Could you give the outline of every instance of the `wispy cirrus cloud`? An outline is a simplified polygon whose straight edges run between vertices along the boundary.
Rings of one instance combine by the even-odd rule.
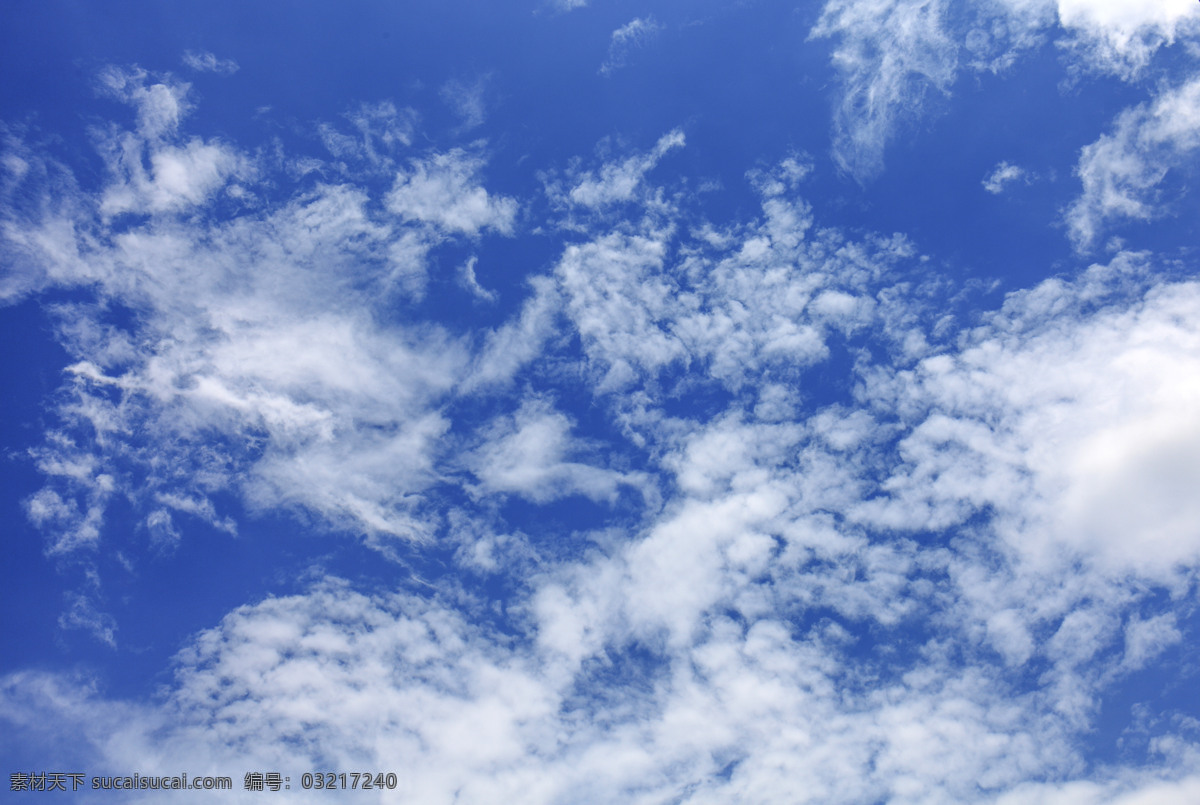
[[[809,36],[813,38],[840,37],[832,57],[846,85],[834,116],[834,156],[842,170],[863,181],[882,170],[884,147],[899,123],[922,110],[924,96],[931,91],[948,93],[957,71],[957,45],[945,27],[945,4],[936,0],[830,0]]]
[[[834,111],[832,155],[844,171],[862,182],[882,171],[884,150],[900,128],[930,111],[930,98],[948,96],[963,68],[993,72],[1004,71],[1048,40],[1055,40],[1070,71],[1107,73],[1132,83],[1140,79],[1158,51],[1200,29],[1200,7],[1184,0],[1148,4],[1125,0],[1006,0],[954,9],[939,0],[829,0],[810,33],[810,39],[835,38],[832,62],[842,77],[843,89]]]
[[[98,289],[104,298],[138,313],[128,327],[106,321],[107,302],[61,306],[59,335],[75,356],[56,428],[35,458],[52,483],[29,501],[29,516],[55,533],[55,550],[73,551],[99,540],[104,507],[116,495],[140,500],[148,528],[170,535],[174,517],[197,517],[217,525],[223,518],[204,502],[216,491],[237,489],[252,506],[303,508],[368,534],[421,539],[426,529],[412,516],[413,494],[431,482],[432,452],[447,424],[437,410],[437,400],[452,388],[467,356],[464,347],[435,326],[415,330],[374,320],[374,301],[422,284],[424,254],[442,240],[486,229],[510,231],[515,202],[488,194],[473,181],[481,160],[457,151],[413,161],[411,172],[401,171],[385,201],[347,184],[317,184],[266,210],[256,196],[260,160],[229,145],[187,137],[178,127],[188,107],[186,86],[115,68],[104,73],[103,86],[135,108],[136,130],[105,129],[96,136],[111,179],[93,195],[80,190],[5,225],[6,249],[34,272],[18,285],[26,292],[49,285]],[[218,222],[191,216],[235,190],[251,213]],[[379,168],[368,136],[361,160]],[[408,226],[382,215],[384,202]],[[174,449],[167,466],[153,457]],[[81,427],[95,435],[85,444],[78,435]],[[125,217],[130,212],[152,213],[148,220]]]
[[[1165,213],[1156,192],[1169,170],[1186,164],[1188,156],[1200,146],[1200,78],[1193,78],[1180,86],[1164,90],[1150,102],[1127,109],[1117,117],[1111,131],[1083,148],[1076,171],[1083,184],[1083,194],[1067,209],[1065,217],[1071,239],[1078,250],[1090,250],[1110,221],[1125,219],[1148,220]]]
[[[452,108],[462,121],[463,130],[468,130],[482,125],[486,116],[484,96],[488,83],[488,76],[484,76],[470,83],[459,80],[452,80],[445,83],[439,92],[444,102]]]
[[[610,44],[605,60],[599,70],[600,74],[606,76],[625,66],[632,52],[644,46],[662,30],[662,26],[651,16],[636,18],[612,32]]]
[[[210,72],[225,75],[231,75],[239,70],[239,64],[234,59],[221,59],[211,52],[207,51],[195,51],[189,50],[184,53],[182,60],[187,67],[198,72]]]
[[[569,178],[570,189],[561,191],[556,187],[551,187],[551,196],[557,200],[587,208],[599,208],[615,203],[632,201],[646,174],[669,152],[685,145],[686,139],[683,131],[676,129],[662,136],[651,151],[643,155],[633,156],[618,163],[607,163],[598,172],[588,171]]]
[[[484,429],[485,441],[467,461],[480,483],[479,494],[515,493],[537,502],[545,502],[577,493],[598,500],[614,500],[622,484],[639,484],[638,477],[580,461],[573,461],[570,454],[586,452],[571,432],[572,425],[566,416],[552,408],[548,401],[534,397],[525,399],[515,413],[498,418]]]
[[[321,123],[317,128],[321,141],[332,156],[339,161],[337,167],[342,174],[354,173],[360,165],[369,171],[395,171],[398,156],[412,143],[417,115],[412,109],[399,107],[387,100],[374,103],[362,103],[345,114],[344,118],[351,123],[356,132],[351,133],[330,122]]]

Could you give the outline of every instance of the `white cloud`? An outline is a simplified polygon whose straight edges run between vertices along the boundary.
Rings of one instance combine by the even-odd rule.
[[[984,189],[988,192],[995,195],[1002,193],[1007,185],[1020,180],[1029,181],[1027,172],[1018,166],[1002,161],[995,168],[982,182]]]
[[[423,801],[658,801],[675,796],[689,802],[794,801],[808,802],[1055,801],[1067,791],[1099,803],[1117,797],[1188,795],[1187,759],[1136,769],[1110,769],[1108,782],[1070,781],[1081,767],[1068,722],[1042,693],[1022,691],[1005,671],[954,654],[962,635],[952,628],[928,643],[906,631],[903,619],[943,598],[919,587],[915,546],[888,545],[841,533],[818,513],[838,500],[814,487],[816,450],[792,462],[806,435],[798,425],[758,426],[726,416],[671,451],[688,491],[637,539],[556,568],[543,566],[530,580],[529,605],[520,616],[528,642],[469,624],[465,614],[437,600],[400,593],[366,595],[330,579],[307,592],[240,608],[194,640],[178,657],[176,677],[159,706],[136,708],[40,675],[9,676],[0,687],[0,713],[19,722],[25,740],[52,742],[54,725],[68,722],[93,745],[87,768],[121,768],[136,760],[147,772],[192,756],[197,772],[237,764],[288,769],[319,764],[392,769],[400,776],[403,794]],[[884,616],[888,638],[876,645],[840,625]],[[912,642],[921,649],[909,660],[887,660],[888,651]],[[858,470],[844,459],[821,470],[853,475]],[[813,606],[828,614],[808,619],[802,613]],[[887,604],[906,600],[911,609],[890,610]]]
[[[484,95],[488,81],[487,77],[483,77],[469,84],[459,80],[452,80],[445,83],[440,90],[441,97],[461,119],[463,129],[471,129],[479,126],[485,121],[486,111],[484,100]]]
[[[463,391],[469,393],[511,381],[514,375],[540,355],[546,342],[554,333],[562,302],[558,289],[550,278],[542,276],[533,278],[528,282],[533,292],[523,304],[519,314],[486,333],[483,345],[461,387]]]
[[[1011,609],[1005,609],[994,614],[986,621],[986,635],[989,642],[996,651],[1002,655],[1008,665],[1019,666],[1027,662],[1033,654],[1035,645],[1028,627],[1023,621],[1021,614]]]
[[[477,181],[477,175],[483,165],[483,160],[459,148],[411,162],[411,170],[398,172],[394,186],[387,197],[387,208],[405,220],[430,223],[451,234],[476,235],[485,229],[492,229],[503,234],[512,233],[517,207],[516,202],[510,198],[490,195]]]
[[[645,175],[654,168],[667,153],[686,144],[682,130],[676,129],[662,136],[657,142],[653,150],[646,154],[633,156],[618,162],[608,162],[598,171],[588,171],[566,178],[571,188],[564,190],[556,182],[547,187],[547,191],[551,198],[559,204],[570,204],[590,208],[600,208],[617,203],[633,201],[642,187]]]
[[[797,390],[786,384],[768,383],[759,388],[758,399],[754,409],[755,416],[762,420],[772,422],[791,420],[795,418],[797,410],[798,398]]]
[[[1200,481],[1200,466],[1189,457],[1197,447],[1200,364],[1194,358],[1200,335],[1191,324],[1200,310],[1200,289],[1193,283],[1165,284],[1126,306],[1103,301],[1137,279],[1139,258],[1123,254],[1107,267],[1095,267],[1073,284],[1051,279],[1031,290],[1011,295],[1000,315],[975,332],[959,354],[926,358],[914,373],[900,372],[903,406],[929,412],[899,447],[906,466],[886,484],[895,502],[885,509],[898,525],[944,528],[987,506],[996,507],[1002,537],[1024,555],[1054,563],[1057,547],[1082,554],[1117,572],[1144,572],[1160,579],[1178,563],[1189,564],[1200,558],[1200,534],[1191,524],[1200,515],[1181,493],[1184,485]]]
[[[102,90],[134,107],[138,115],[138,135],[147,140],[153,140],[174,133],[183,117],[190,111],[191,107],[186,98],[190,88],[189,84],[175,82],[169,78],[147,85],[150,74],[139,68],[124,69],[110,66],[99,74],[99,85]]]
[[[1135,0],[1057,0],[1059,23],[1074,36],[1064,43],[1089,67],[1114,74],[1127,79],[1136,77],[1142,72],[1158,49],[1178,39],[1200,31],[1200,7],[1188,0],[1157,0],[1150,2]]]
[[[1055,26],[1056,14],[1054,0],[999,0],[995,2],[971,4],[968,10],[970,17],[958,37],[961,41],[963,63],[975,70],[997,74],[1005,73],[1021,58],[1045,44]]]
[[[849,334],[875,320],[877,302],[865,288],[878,282],[885,267],[912,256],[902,239],[847,245],[835,231],[823,230],[811,239],[812,216],[809,205],[789,191],[804,171],[790,158],[769,173],[751,176],[763,195],[761,220],[713,240],[703,229],[694,230],[694,240],[676,243],[672,224],[650,217],[638,227],[624,225],[565,250],[555,270],[566,300],[566,310],[583,338],[583,345],[600,378],[599,391],[628,388],[656,377],[671,367],[690,366],[693,378],[699,369],[735,390],[774,366],[785,377],[827,355],[826,336],[833,333]],[[650,208],[662,214],[662,205],[652,201]],[[613,175],[624,175],[625,159]]]
[[[1007,665],[1041,667],[1044,694],[1070,730],[1079,730],[1097,715],[1108,687],[1180,638],[1169,606],[1138,614],[1138,602],[1155,589],[1177,596],[1200,558],[1199,513],[1185,490],[1200,481],[1196,383],[1200,290],[1193,282],[1150,282],[1143,256],[1122,254],[1110,266],[1096,266],[1070,282],[1054,279],[1009,297],[1002,310],[962,338],[957,348],[923,359],[913,371],[877,373],[868,383],[866,399],[882,417],[892,412],[907,424],[893,463],[875,494],[849,504],[849,519],[875,529],[952,535],[953,555],[946,568],[957,589],[954,619],[969,636],[994,650]]]
[[[613,31],[607,55],[599,71],[602,75],[608,75],[626,65],[632,51],[645,46],[648,42],[662,30],[662,26],[651,16],[643,18],[636,18],[620,28]]]
[[[1145,620],[1134,618],[1125,626],[1125,652],[1124,663],[1126,667],[1136,670],[1140,669],[1166,649],[1182,640],[1182,634],[1176,626],[1174,613],[1165,613]]]
[[[130,497],[149,531],[169,543],[178,531],[173,509],[225,530],[237,527],[211,503],[216,492],[236,491],[254,508],[303,510],[316,514],[329,526],[361,533],[383,549],[390,538],[425,539],[431,526],[418,511],[421,492],[439,476],[434,469],[448,422],[437,409],[469,365],[468,349],[434,326],[405,327],[380,314],[399,291],[420,292],[425,254],[443,240],[488,229],[511,232],[516,202],[489,194],[475,179],[483,160],[455,151],[414,162],[385,200],[408,223],[381,217],[376,200],[351,185],[321,184],[282,203],[217,223],[191,214],[211,202],[232,173],[249,179],[265,168],[248,154],[177,133],[187,87],[151,84],[143,72],[110,70],[103,80],[139,110],[139,132],[102,132],[99,146],[113,168],[112,181],[93,196],[74,188],[25,218],[7,218],[4,247],[33,272],[17,286],[25,292],[49,284],[93,289],[137,313],[127,325],[109,322],[102,304],[72,303],[58,308],[59,336],[75,357],[56,429],[34,456],[49,485],[27,501],[28,516],[50,534],[52,549],[63,554],[94,550],[115,535],[103,536],[104,513],[114,495]],[[388,104],[361,108],[350,116],[367,159],[392,147],[387,133],[401,116]],[[151,219],[129,222],[118,212],[153,212]]]
[[[552,716],[560,702],[517,657],[507,657],[454,612],[408,596],[365,597],[331,581],[308,595],[271,599],[230,613],[220,626],[203,633],[181,654],[177,682],[169,699],[159,711],[104,702],[63,680],[36,676],[6,677],[0,690],[0,714],[21,718],[39,710],[49,718],[73,717],[93,753],[85,758],[90,773],[125,773],[136,757],[141,774],[164,773],[188,756],[191,774],[228,774],[235,767],[239,792],[242,766],[286,768],[334,763],[340,768],[364,768],[370,761],[399,776],[399,795],[428,803],[454,798],[550,801],[563,780],[538,780],[535,760],[539,751],[554,751],[554,736],[537,730],[538,721]],[[46,718],[25,722],[34,736],[55,740]],[[304,793],[305,801],[328,801],[321,796]],[[155,801],[171,800],[161,792],[154,792]]]
[[[1158,0],[1152,3],[1133,0],[1000,0],[994,3],[980,4],[975,24],[963,43],[976,59],[975,66],[987,69],[1006,69],[1023,52],[1029,51],[1048,35],[1059,37],[1056,42],[1070,70],[1112,74],[1124,80],[1136,80],[1142,75],[1159,49],[1195,33],[1200,22],[1200,10],[1188,0]]]
[[[1121,218],[1147,220],[1162,214],[1155,191],[1169,170],[1185,164],[1189,155],[1200,147],[1200,77],[1178,87],[1164,91],[1150,103],[1127,109],[1117,117],[1112,131],[1083,149],[1076,172],[1083,184],[1083,193],[1066,212],[1066,221],[1076,249],[1086,250],[1092,246],[1110,220]]]
[[[211,72],[224,75],[231,75],[239,69],[237,62],[232,59],[220,59],[210,52],[206,51],[193,51],[189,50],[184,53],[182,60],[187,67],[199,72]]]
[[[957,70],[957,46],[944,27],[945,7],[941,0],[829,0],[809,37],[814,38],[838,36],[840,41],[833,54],[833,61],[844,79],[843,96],[835,112],[833,155],[842,169],[862,182],[882,170],[884,147],[898,124],[920,111],[924,96],[931,90],[948,93]]]
[[[61,629],[78,629],[90,632],[95,639],[113,649],[117,648],[116,635],[118,628],[116,621],[111,615],[98,610],[95,602],[90,596],[78,593],[68,594],[69,606],[59,617],[58,624]]]
[[[567,309],[584,342],[585,348],[603,362],[606,379],[601,384],[602,388],[619,387],[632,381],[638,372],[653,371],[685,356],[685,347],[679,339],[660,325],[660,321],[669,322],[682,294],[661,271],[665,248],[661,240],[648,236],[613,233],[584,245],[567,247],[555,271],[567,298]]]
[[[392,101],[382,101],[375,103],[363,103],[343,116],[352,124],[358,136],[345,133],[332,123],[323,123],[318,128],[318,132],[327,149],[338,160],[362,161],[371,169],[377,171],[393,171],[396,156],[412,142],[417,115],[412,109],[396,107]]]
[[[166,77],[155,83],[148,72],[138,69],[108,68],[100,74],[101,90],[133,107],[138,115],[136,131],[123,131],[114,126],[96,131],[97,145],[112,178],[100,200],[100,211],[105,217],[127,213],[151,213],[178,212],[204,204],[223,188],[234,197],[241,191],[232,181],[253,179],[254,170],[251,160],[233,148],[216,141],[207,141],[199,137],[184,138],[178,135],[179,125],[192,108],[186,99],[191,86]]]
[[[1150,2],[1130,0],[1001,0],[952,9],[943,0],[828,0],[809,38],[837,38],[831,60],[842,76],[843,88],[833,119],[833,156],[843,170],[861,182],[882,171],[884,150],[899,128],[928,112],[929,98],[948,95],[962,66],[992,72],[1003,72],[1049,37],[1055,36],[1069,71],[1110,73],[1130,82],[1140,78],[1160,48],[1200,31],[1200,6],[1189,0]]]
[[[1123,778],[1105,784],[1085,781],[1058,784],[1052,783],[1028,784],[995,800],[996,805],[1113,805],[1186,805],[1200,795],[1200,777],[1179,775],[1179,779],[1165,780],[1146,779],[1134,772],[1128,772]]]
[[[79,485],[88,491],[78,500],[71,497],[64,498],[54,488],[43,488],[28,499],[25,505],[26,513],[32,523],[52,535],[48,548],[50,554],[70,554],[82,550],[92,550],[99,544],[105,511],[115,487],[115,480],[110,474],[97,471],[81,475],[72,470],[84,465],[91,470],[99,470],[98,462],[84,451],[77,449],[64,434],[51,433],[49,441],[54,445],[35,452],[38,470],[50,478],[64,479],[69,486]]]
[[[483,288],[478,281],[475,270],[477,263],[477,257],[473,256],[459,267],[458,276],[459,284],[480,300],[493,303],[496,299],[496,293]]]
[[[486,442],[466,461],[481,483],[480,491],[494,493],[516,493],[535,502],[542,503],[573,494],[581,494],[596,500],[615,500],[620,485],[636,480],[621,473],[568,459],[571,454],[584,451],[570,433],[572,425],[566,416],[554,410],[548,402],[534,398],[525,400],[516,412],[490,424],[485,433]]]
[[[179,211],[200,205],[207,201],[233,177],[250,173],[247,161],[230,149],[195,138],[180,146],[158,146],[148,152],[149,170],[144,167],[144,143],[131,136],[127,135],[107,145],[109,166],[117,180],[106,191],[100,205],[101,211],[106,217],[131,212],[157,213]]]

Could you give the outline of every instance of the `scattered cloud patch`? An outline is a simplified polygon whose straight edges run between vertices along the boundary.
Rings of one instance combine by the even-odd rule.
[[[625,66],[632,53],[646,45],[661,32],[662,26],[651,16],[641,18],[636,18],[612,32],[610,44],[606,58],[599,70],[600,74],[606,76]]]
[[[400,171],[387,198],[388,209],[405,220],[429,223],[443,232],[475,236],[487,228],[507,235],[512,232],[517,210],[516,201],[508,197],[490,195],[477,181],[477,176],[483,165],[482,158],[461,149],[454,150],[411,161],[409,169]]]
[[[1171,613],[1165,613],[1146,620],[1132,618],[1125,627],[1125,654],[1124,661],[1126,666],[1134,670],[1139,670],[1166,649],[1182,641],[1182,634],[1177,628],[1175,616]]]
[[[417,115],[411,108],[399,108],[390,100],[375,103],[363,103],[343,116],[354,127],[355,133],[349,133],[333,123],[325,122],[318,126],[319,137],[330,155],[341,162],[342,172],[348,170],[350,164],[360,164],[370,172],[394,172],[397,158],[412,142]],[[324,166],[319,161],[297,171],[302,174],[312,169],[321,170]]]
[[[615,499],[619,485],[628,481],[621,473],[569,460],[568,455],[581,450],[570,435],[571,424],[567,417],[553,409],[544,399],[526,399],[515,413],[489,425],[485,444],[478,449],[470,463],[485,492],[516,493],[541,504],[571,494],[581,494],[597,500]]]
[[[667,153],[686,144],[685,134],[680,130],[676,129],[662,136],[649,153],[632,156],[618,162],[609,162],[598,171],[588,171],[568,177],[569,189],[564,189],[558,182],[547,187],[551,198],[560,204],[567,204],[585,208],[599,208],[618,203],[633,201],[642,187],[645,175],[654,168]]]
[[[539,358],[547,342],[557,335],[560,322],[562,299],[555,283],[547,276],[534,276],[528,281],[531,293],[514,316],[484,334],[483,344],[460,388],[467,393],[511,383],[516,374]]]
[[[218,201],[217,191],[236,175],[251,185],[265,168],[257,157],[179,133],[187,87],[153,84],[143,72],[107,71],[103,80],[138,111],[137,131],[100,130],[99,151],[112,170],[108,183],[90,195],[78,189],[27,217],[6,220],[4,249],[38,272],[18,285],[28,292],[45,285],[91,289],[137,313],[126,324],[110,322],[105,304],[77,302],[55,308],[61,340],[79,360],[69,369],[56,424],[33,456],[48,485],[25,504],[30,519],[48,532],[53,552],[74,556],[104,548],[105,512],[115,498],[130,499],[149,532],[166,544],[176,540],[175,511],[227,531],[237,527],[213,500],[221,492],[237,492],[251,508],[314,513],[331,528],[355,531],[372,539],[426,539],[429,525],[415,515],[421,491],[437,478],[432,470],[447,423],[436,409],[468,361],[467,349],[436,327],[410,328],[378,318],[400,281],[422,283],[425,255],[440,242],[490,229],[510,232],[516,208],[513,200],[490,195],[476,181],[483,160],[458,150],[415,161],[381,200],[351,185],[319,184],[277,204],[218,221],[194,215]],[[394,107],[387,105],[355,111],[365,149],[384,141],[370,125],[396,119]],[[124,217],[127,212],[152,212],[150,219]]]
[[[239,70],[239,65],[232,59],[220,59],[212,53],[207,51],[193,51],[189,50],[184,53],[182,60],[187,67],[198,72],[210,72],[225,75],[231,75]]]
[[[439,93],[443,100],[460,117],[463,130],[470,130],[483,124],[486,116],[486,107],[484,101],[484,96],[487,86],[487,78],[483,77],[469,84],[459,80],[452,80],[444,83]]]
[[[58,620],[59,627],[66,630],[81,630],[89,633],[99,642],[112,649],[118,649],[116,637],[118,626],[115,617],[98,609],[93,596],[80,593],[68,594],[69,604]]]
[[[1029,174],[1021,167],[1002,161],[995,168],[982,182],[983,188],[989,193],[996,195],[1001,194],[1009,184],[1018,181],[1029,182]]]
[[[566,311],[577,327],[590,360],[603,378],[597,388],[608,391],[642,385],[684,365],[735,391],[773,367],[786,373],[826,357],[828,334],[852,332],[874,320],[877,303],[864,288],[879,279],[884,266],[912,256],[910,247],[901,239],[843,246],[840,233],[825,230],[810,240],[812,213],[808,203],[788,190],[805,171],[792,157],[769,173],[755,173],[751,178],[763,193],[761,218],[731,237],[714,240],[698,229],[695,242],[676,243],[673,228],[650,219],[638,230],[624,225],[566,249],[555,271],[566,299]],[[677,249],[680,258],[667,259]]]
[[[1164,213],[1154,193],[1170,169],[1183,166],[1200,145],[1200,78],[1195,78],[1182,85],[1162,92],[1150,102],[1125,110],[1116,119],[1112,130],[1082,150],[1076,172],[1083,184],[1083,193],[1066,211],[1066,221],[1073,244],[1081,251],[1090,249],[1110,221],[1124,219],[1148,220]]]
[[[1106,73],[1127,81],[1139,81],[1159,49],[1200,32],[1200,6],[1187,0],[1147,3],[1130,0],[1004,0],[952,9],[940,0],[828,0],[810,34],[810,39],[835,38],[832,62],[842,77],[843,87],[833,120],[833,156],[843,170],[861,182],[882,171],[884,151],[898,129],[928,112],[930,98],[947,97],[962,67],[1000,74],[1049,39],[1055,39],[1069,70]]]
[[[851,519],[875,527],[968,534],[977,547],[951,560],[947,569],[959,587],[960,618],[1012,666],[1045,663],[1047,692],[1072,724],[1090,720],[1105,686],[1175,640],[1173,619],[1148,620],[1137,612],[1138,589],[1178,589],[1200,556],[1200,541],[1189,519],[1198,515],[1177,496],[1177,483],[1192,483],[1200,468],[1189,452],[1196,448],[1194,362],[1196,285],[1189,282],[1144,286],[1142,257],[1122,254],[1110,266],[1093,268],[1074,282],[1052,280],[1013,296],[986,325],[969,332],[959,351],[924,358],[912,372],[903,371],[868,387],[877,411],[912,412],[896,450],[899,461],[881,484],[878,496],[853,504]],[[985,571],[981,557],[992,556],[1002,564]]]
[[[191,109],[191,104],[186,100],[191,84],[177,82],[169,77],[158,80],[145,70],[135,67],[127,69],[113,66],[105,69],[99,74],[99,87],[102,92],[133,107],[137,113],[138,124],[136,134],[147,141],[153,141],[174,133],[182,119]]]
[[[482,287],[478,281],[475,270],[478,258],[473,256],[460,266],[458,273],[458,283],[478,299],[487,302],[494,302],[496,298],[496,293]]]

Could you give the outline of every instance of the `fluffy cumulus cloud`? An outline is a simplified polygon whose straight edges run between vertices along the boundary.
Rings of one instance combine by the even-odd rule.
[[[185,757],[192,775],[286,768],[299,801],[335,801],[333,793],[297,790],[302,769],[393,771],[397,792],[354,792],[362,801],[561,802],[1188,802],[1197,795],[1200,725],[1127,682],[1180,656],[1194,640],[1200,511],[1200,284],[1167,272],[1159,255],[1121,250],[1106,263],[1010,292],[993,311],[960,314],[962,295],[905,236],[830,226],[806,191],[813,162],[797,153],[745,174],[752,209],[713,220],[670,174],[668,154],[687,148],[682,130],[667,131],[650,149],[547,169],[544,198],[516,200],[487,186],[486,143],[417,148],[413,118],[389,104],[362,107],[315,131],[327,157],[267,157],[185,133],[189,88],[167,77],[116,69],[103,74],[104,91],[133,106],[136,122],[94,130],[106,176],[87,188],[33,145],[8,142],[4,235],[5,301],[44,300],[69,357],[44,436],[29,457],[46,481],[24,504],[56,557],[118,554],[124,543],[106,514],[117,500],[167,550],[200,530],[243,533],[254,514],[294,513],[296,529],[361,539],[397,568],[420,567],[409,584],[317,573],[287,592],[247,601],[188,638],[154,699],[116,696],[88,678],[24,669],[0,677],[0,713],[25,752],[73,739],[61,755],[98,773],[175,773]],[[816,33],[843,37],[834,50],[847,78],[837,159],[852,174],[872,170],[909,94],[949,88],[958,47],[942,28],[947,9],[935,2],[835,2],[826,7]],[[1111,144],[1085,153],[1080,173],[1097,222],[1151,189],[1148,149],[1187,154],[1193,90],[1189,83],[1119,117]],[[500,311],[474,271],[488,237],[522,237],[517,211],[544,216],[536,236],[560,239]],[[96,572],[69,601],[61,622],[120,648]],[[1097,760],[1100,714],[1128,719],[1123,753]],[[433,282],[467,314],[442,322],[426,288]],[[1002,162],[984,184],[995,193],[1023,174]],[[411,555],[425,552],[444,572],[428,574]],[[562,511],[593,511],[582,528]]]
[[[1200,11],[1195,4],[1181,0],[1162,0],[1150,4],[1131,0],[1057,0],[1057,10],[1059,22],[1071,35],[1065,44],[1079,55],[1087,66],[1127,78],[1136,76],[1146,68],[1155,52],[1163,46],[1173,44],[1177,38],[1193,34],[1200,29]]]
[[[24,714],[38,738],[51,739],[46,725],[71,716],[94,747],[89,764],[137,764],[148,772],[168,769],[176,757],[189,756],[196,772],[217,772],[232,761],[266,767],[301,765],[396,769],[397,794],[426,802],[477,801],[515,797],[534,802],[680,799],[687,802],[756,801],[853,802],[883,799],[900,802],[990,800],[1010,782],[1070,758],[1052,718],[1030,718],[1030,701],[1005,697],[986,676],[927,671],[920,677],[858,693],[836,658],[844,638],[835,627],[798,641],[782,623],[760,620],[751,626],[716,618],[682,663],[649,680],[626,668],[605,668],[633,683],[612,702],[581,701],[570,683],[602,670],[574,663],[548,646],[505,647],[444,606],[401,594],[365,596],[334,580],[311,592],[238,609],[186,648],[171,697],[155,711],[105,701],[72,688],[66,680],[28,676],[4,680],[4,711]],[[1103,782],[1024,783],[997,801],[1184,803],[1196,787],[1194,776],[1159,781],[1118,770]]]
[[[936,354],[879,387],[899,392],[898,409],[927,411],[932,399],[936,407],[900,445],[900,453],[911,457],[912,475],[887,482],[895,497],[918,491],[924,504],[906,510],[922,521],[955,517],[934,502],[939,486],[979,489],[980,501],[1006,508],[1024,483],[1055,494],[1055,502],[1044,511],[1056,521],[1053,533],[1071,542],[1092,540],[1110,560],[1122,565],[1161,561],[1163,571],[1178,562],[1190,563],[1197,548],[1191,528],[1173,519],[1189,515],[1161,502],[1173,483],[1190,483],[1191,464],[1173,451],[1188,451],[1194,422],[1192,401],[1198,390],[1192,358],[1197,335],[1191,323],[1198,293],[1194,283],[1183,282],[1148,288],[1133,305],[1111,304],[1119,289],[1144,283],[1144,255],[1121,254],[1110,265],[1096,266],[1074,281],[1049,280],[1028,291],[1013,294],[986,326],[969,332],[966,347],[956,355]],[[987,452],[990,461],[948,460],[941,465],[939,456],[960,450]],[[1045,539],[1034,539],[1026,521],[1011,536],[1038,551],[1046,549]],[[954,479],[948,474],[986,469],[996,473],[995,481]],[[1137,542],[1134,536],[1165,540],[1152,551]],[[1141,525],[1114,518],[1124,509]],[[1028,497],[1018,504],[1025,517],[1032,508]],[[1054,372],[1035,371],[1037,364],[1056,367]]]
[[[864,242],[848,242],[840,233],[824,229],[809,237],[813,222],[809,204],[788,189],[805,171],[791,158],[769,175],[756,173],[753,178],[760,188],[762,216],[751,223],[721,232],[708,224],[680,239],[671,216],[648,216],[637,227],[624,223],[587,242],[567,247],[555,271],[566,298],[566,309],[576,325],[591,363],[602,374],[600,389],[621,389],[679,367],[701,370],[731,388],[738,389],[750,378],[777,371],[784,380],[793,376],[795,369],[827,356],[827,333],[850,333],[872,320],[878,303],[870,289],[894,263],[913,257],[912,247],[902,238],[872,238]]]
[[[1001,569],[986,570],[961,556],[950,561],[950,572],[959,578],[961,604],[978,620],[978,634],[1012,665],[1047,662],[1062,712],[1083,716],[1097,706],[1095,685],[1177,640],[1172,618],[1141,620],[1136,611],[1140,588],[1185,591],[1200,552],[1194,516],[1179,489],[1196,481],[1194,396],[1195,285],[1189,281],[1145,288],[1141,256],[1122,255],[1109,266],[1094,267],[1073,283],[1052,280],[1013,296],[986,325],[966,334],[961,351],[927,357],[912,370],[871,382],[871,393],[881,410],[901,412],[912,424],[896,447],[898,461],[874,498],[855,504],[852,520],[914,532],[960,528],[983,540],[975,549],[1001,558]],[[1082,669],[1102,656],[1112,666],[1105,673]]]
[[[477,182],[476,175],[483,165],[482,158],[457,149],[449,152],[414,161],[409,171],[401,171],[387,199],[387,208],[405,220],[426,222],[448,233],[475,235],[485,228],[505,233],[511,232],[516,212],[516,203],[512,199],[492,196]]]
[[[245,157],[222,143],[195,137],[184,138],[177,135],[179,124],[190,110],[189,85],[169,80],[157,81],[141,69],[126,70],[110,68],[101,75],[101,86],[108,93],[132,106],[137,112],[137,128],[132,132],[114,127],[99,135],[99,145],[112,178],[100,201],[99,210],[106,217],[128,213],[180,212],[200,206],[221,191],[237,196],[242,190],[236,180],[250,178],[254,170]]]

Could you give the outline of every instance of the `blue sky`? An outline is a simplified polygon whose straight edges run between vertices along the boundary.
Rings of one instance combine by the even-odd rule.
[[[1196,282],[1200,117],[1200,4],[1178,0],[832,0],[822,4],[551,1],[536,3],[9,3],[0,35],[0,359],[3,368],[0,750],[8,772],[230,775],[235,793],[177,792],[178,801],[272,796],[240,790],[246,771],[290,775],[290,801],[609,803],[1186,803],[1200,799],[1197,576],[1200,556],[1200,283]],[[341,795],[298,790],[304,771],[394,771],[397,790]],[[161,793],[103,791],[77,801],[173,801]]]

